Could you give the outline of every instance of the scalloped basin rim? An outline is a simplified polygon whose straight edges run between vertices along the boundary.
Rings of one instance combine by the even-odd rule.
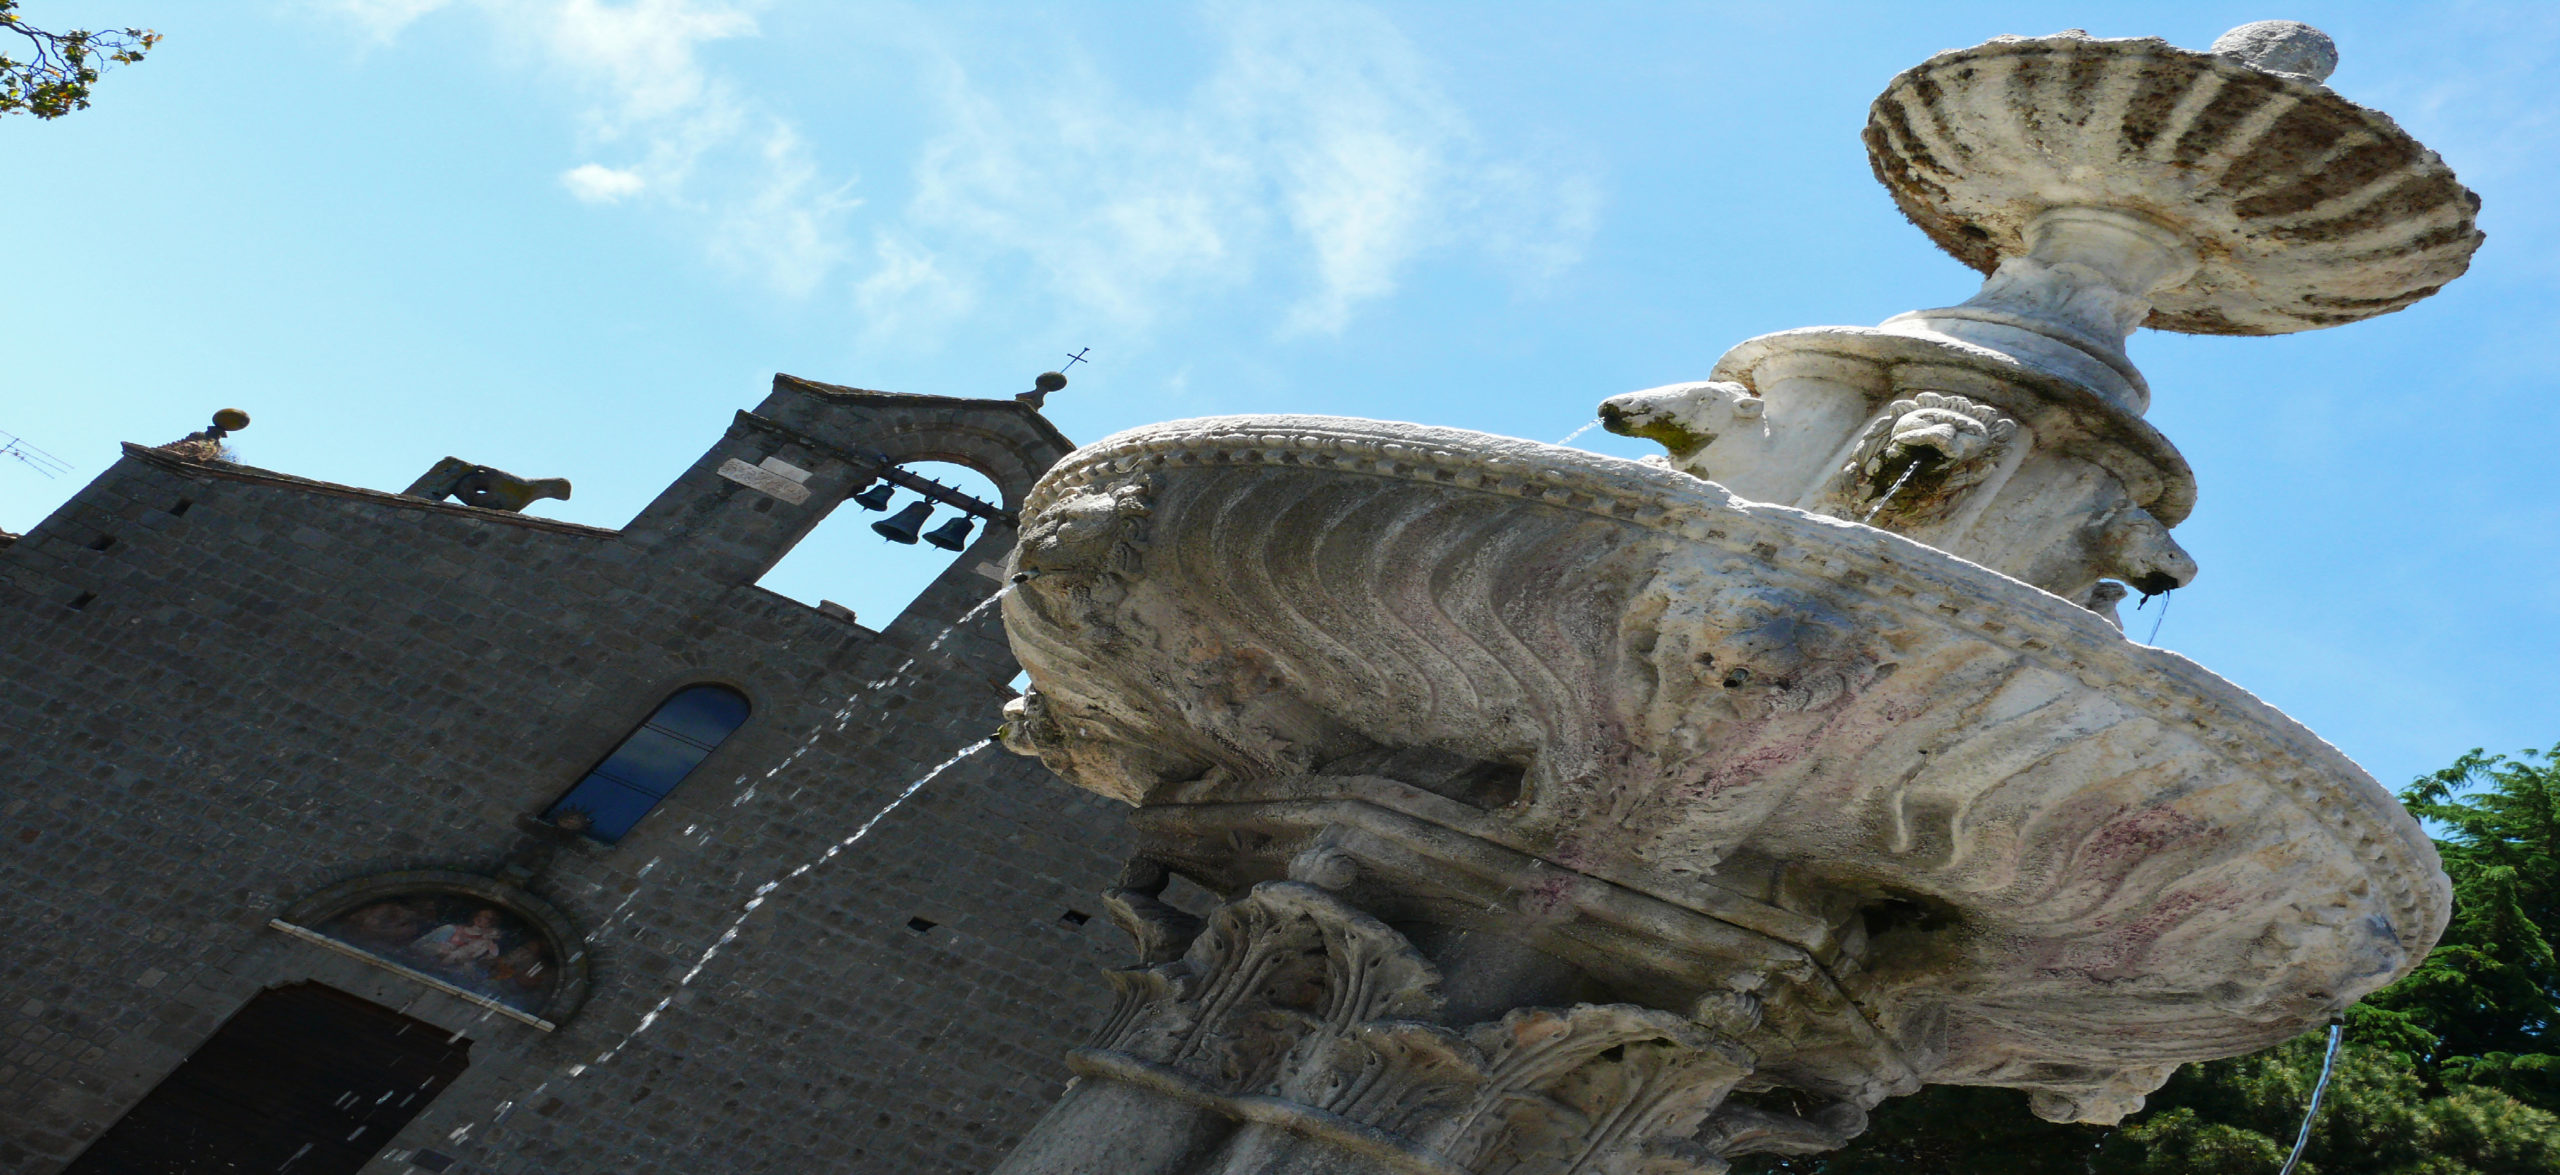
[[[1357,418],[1304,415],[1235,415],[1164,422],[1117,433],[1069,454],[1036,485],[1024,506],[1025,525],[1069,491],[1152,464],[1183,466],[1276,462],[1314,450],[1328,454],[1327,463],[1298,468],[1414,480],[1428,470],[1462,467],[1477,480],[1457,488],[1529,499],[1703,542],[1723,538],[1735,518],[1792,540],[1758,552],[1767,562],[1812,561],[1831,577],[1852,571],[1923,586],[1905,605],[1935,614],[1977,638],[2026,652],[2138,709],[2157,711],[2170,723],[2196,712],[2224,711],[2251,733],[2221,729],[2221,753],[2274,763],[2253,772],[2289,790],[2294,805],[2352,856],[2397,855],[2386,873],[2409,889],[2392,891],[2402,927],[2418,943],[2433,944],[2450,912],[2450,891],[2430,839],[2388,791],[2334,746],[2247,691],[2177,653],[2137,644],[2088,611],[2043,590],[1893,533],[1788,507],[1743,500],[1720,486],[1667,468],[1549,444],[1459,429]]]
[[[2483,238],[2476,225],[2477,198],[2441,160],[2385,113],[2356,103],[2319,83],[2156,39],[2056,36],[2006,37],[1937,54],[1895,76],[1871,105],[1864,135],[1875,173],[1907,217],[1944,251],[1984,274],[2026,249],[2017,232],[2027,218],[2057,203],[2092,203],[2134,211],[2177,226],[2197,240],[2205,264],[2183,284],[2154,293],[2148,326],[2182,333],[2260,335],[2324,328],[2401,309],[2463,274]],[[2067,193],[2014,172],[2036,165],[2067,171]],[[2155,124],[2127,144],[2127,109],[2148,102]],[[2018,65],[2065,57],[2070,65],[2018,81]],[[2337,154],[2369,149],[2391,169],[2371,176],[2363,162]],[[2074,162],[2105,165],[2103,178],[2070,168]],[[1972,122],[1947,112],[1957,107],[1983,118]],[[1916,114],[1899,109],[1907,101],[1929,108]],[[2268,133],[2296,121],[2308,130]],[[2006,151],[2006,168],[1983,157]]]

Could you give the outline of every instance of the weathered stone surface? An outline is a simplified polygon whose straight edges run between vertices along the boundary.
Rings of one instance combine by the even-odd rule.
[[[2301,22],[2284,20],[2250,22],[2222,34],[2210,48],[2214,54],[2233,58],[2262,71],[2291,76],[2316,83],[2325,81],[2338,65],[2339,53],[2333,41],[2319,29]]]
[[[1122,434],[1071,455],[1033,494],[1017,567],[1036,576],[1005,604],[1010,633],[1040,692],[1012,736],[1084,787],[1136,803],[1147,850],[1211,880],[1241,882],[1359,816],[1294,814],[1312,805],[1395,810],[1404,863],[1381,847],[1344,849],[1403,896],[1363,898],[1398,915],[1503,935],[1675,1007],[1787,965],[1821,968],[1811,1000],[1842,992],[1918,1078],[2041,1089],[2078,1116],[2115,1117],[2174,1064],[2283,1040],[2410,967],[2440,930],[2448,899],[2429,842],[2384,790],[2312,734],[2180,656],[2140,645],[2071,603],[1875,530],[1736,499],[1710,485],[1645,465],[1453,430],[1317,418],[1242,417],[1176,423]],[[1770,937],[1757,960],[1731,943],[1702,946],[1728,961],[1633,964],[1570,901],[1524,926],[1511,881],[1472,885],[1446,876],[1463,852],[1432,841],[1477,839]],[[1747,1038],[1783,1067],[1783,1031],[1854,1043],[1858,1025],[1798,1020]],[[1841,1070],[1803,1062],[1805,1079],[1844,1093],[1867,1059]],[[1443,761],[1379,758],[1384,748],[1427,748]]]
[[[1216,909],[1180,960],[1114,972],[1121,1005],[1091,1046],[1072,1057],[1083,1082],[997,1171],[1002,1175],[1087,1171],[1147,1175],[1181,1172],[1496,1172],[1537,1175],[1643,1170],[1669,1175],[1723,1171],[1722,1158],[1689,1142],[1707,1116],[1754,1069],[1751,1051],[1710,1027],[1673,1013],[1622,1004],[1514,1008],[1487,1022],[1457,1023],[1441,993],[1442,973],[1403,935],[1319,886],[1273,880]]]
[[[2029,226],[2050,209],[2069,206],[2122,210],[2198,242],[2192,274],[2150,294],[2148,311],[2127,325],[2206,334],[2275,334],[2337,325],[2404,308],[2462,274],[2483,237],[2473,221],[2479,203],[2443,163],[2383,114],[2347,101],[2313,79],[2151,39],[2098,39],[2067,32],[2045,38],[2002,37],[1973,48],[1942,53],[1896,78],[1872,108],[1866,138],[1876,173],[1909,217],[1941,247],[1987,275],[2032,252]],[[2279,60],[2309,67],[2312,54],[2286,50]]]
[[[2100,609],[2108,580],[2151,595],[2191,582],[2199,568],[2168,534],[2194,506],[2194,480],[2174,447],[2141,420],[2152,391],[2123,348],[2137,326],[2201,333],[2270,334],[2335,325],[2403,308],[2462,273],[2480,242],[2476,196],[2385,116],[2347,102],[2320,85],[2336,53],[2319,31],[2281,20],[2241,27],[2204,55],[2151,39],[2005,38],[1938,56],[1895,79],[1874,105],[1865,137],[1876,173],[1917,226],[1988,279],[1964,304],[1897,315],[1876,329],[1824,327],[1771,334],[1734,347],[1706,382],[1637,392],[1604,403],[1601,417],[1615,431],[1662,440],[1674,466],[1754,500],[1787,504],[1892,530]],[[2002,436],[1928,413],[1930,397]]]

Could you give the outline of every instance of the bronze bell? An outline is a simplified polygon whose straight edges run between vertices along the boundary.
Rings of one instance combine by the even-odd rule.
[[[881,481],[858,493],[851,495],[850,500],[868,510],[876,511],[885,510],[894,493],[893,487],[887,481]]]
[[[886,539],[893,542],[912,545],[918,541],[919,531],[933,509],[931,502],[919,500],[908,505],[889,518],[872,524],[872,529]]]
[[[969,539],[973,523],[970,517],[965,514],[952,519],[923,536],[924,542],[946,550],[956,552],[964,549]]]

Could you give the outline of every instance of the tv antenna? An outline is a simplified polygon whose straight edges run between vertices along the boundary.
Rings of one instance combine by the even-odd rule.
[[[31,444],[21,437],[0,430],[0,455],[15,459],[48,479],[54,479],[71,470],[70,464]]]

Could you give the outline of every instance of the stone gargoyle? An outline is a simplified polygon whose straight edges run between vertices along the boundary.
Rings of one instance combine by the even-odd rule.
[[[562,478],[526,479],[492,468],[449,456],[441,460],[403,492],[408,495],[440,501],[450,496],[469,506],[520,513],[534,501],[549,498],[565,500],[571,498],[571,482]]]

